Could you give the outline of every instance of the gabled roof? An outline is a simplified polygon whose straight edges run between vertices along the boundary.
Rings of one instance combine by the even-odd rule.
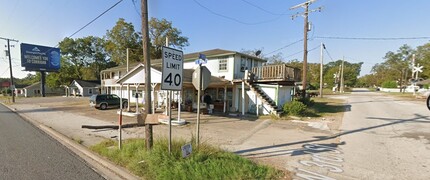
[[[200,52],[196,52],[184,55],[184,61],[193,61],[199,58],[199,54],[203,54],[206,55],[207,58],[225,56],[239,54],[239,55],[244,56],[251,58],[256,59],[263,61],[268,61],[258,57],[242,53],[234,51],[219,49],[211,49],[213,50],[209,50]]]
[[[22,89],[28,89],[39,86],[40,88],[41,84],[40,82],[37,82],[33,84],[25,87]]]
[[[122,70],[126,70],[127,66],[128,65],[125,64],[121,65],[114,67],[103,70],[100,72],[108,72]],[[151,65],[161,65],[162,61],[161,59],[151,59],[150,62],[151,60]],[[129,66],[130,70],[139,65],[139,64],[143,64],[145,62],[133,62],[128,64],[130,65]]]
[[[144,70],[144,64],[141,63],[131,70],[125,75],[116,81],[118,83],[125,81],[133,76],[137,74],[141,71]],[[186,83],[192,83],[192,75],[195,70],[193,69],[183,69],[183,82]],[[211,84],[227,84],[229,81],[223,78],[219,77],[211,76]],[[151,67],[152,69],[157,71],[161,74],[162,69],[161,64],[159,65],[152,65]]]
[[[143,70],[144,70],[145,66],[143,63],[140,63],[138,64],[126,74],[117,80],[116,79],[116,83],[124,83],[128,79],[136,75]],[[151,66],[151,69],[161,73],[161,64],[159,65],[155,65]]]
[[[74,80],[71,84],[70,86],[73,86],[75,81],[77,83],[82,87],[100,87],[100,80]]]
[[[184,56],[184,62],[197,60],[199,58],[199,54],[205,54],[207,58],[210,58],[224,56],[239,54],[239,55],[255,59],[266,62],[267,60],[254,56],[234,51],[225,50],[221,49],[213,49],[211,50],[197,52],[186,54]],[[121,70],[125,70],[128,66],[125,64],[114,67],[100,71],[103,72],[108,72]],[[151,67],[158,67],[158,65],[161,69],[162,60],[160,59],[151,59]],[[145,63],[143,62],[132,62],[134,63],[129,63],[129,68],[132,69],[140,64]]]

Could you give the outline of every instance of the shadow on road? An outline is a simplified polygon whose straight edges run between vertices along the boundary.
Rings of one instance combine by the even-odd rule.
[[[379,118],[377,117],[367,117],[367,119],[373,119],[382,120],[395,121],[389,123],[352,130],[339,133],[335,134],[331,136],[314,136],[312,139],[281,144],[276,145],[259,147],[241,150],[234,152],[238,154],[243,154],[248,153],[244,156],[263,155],[258,157],[267,157],[291,154],[291,156],[294,156],[306,154],[297,150],[288,150],[266,151],[275,148],[286,147],[301,144],[315,143],[321,141],[328,140],[340,137],[346,135],[355,133],[365,131],[382,127],[389,126],[402,123],[407,123],[411,122],[416,123],[430,123],[430,119],[429,116],[425,116],[418,114],[414,114],[415,116],[414,118],[406,119]],[[326,145],[335,147],[346,144],[346,142],[339,143],[332,143]],[[266,150],[265,152],[257,153],[253,153],[251,152],[261,151]],[[278,153],[280,152],[283,154],[272,154],[274,153]]]

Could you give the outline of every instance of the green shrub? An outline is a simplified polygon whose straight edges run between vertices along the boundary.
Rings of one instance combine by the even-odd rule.
[[[283,108],[284,112],[285,113],[289,115],[302,115],[305,111],[307,107],[305,104],[299,101],[294,100],[294,101],[289,102],[284,104]]]
[[[314,105],[315,103],[310,97],[306,97],[304,98],[300,98],[296,100],[299,101],[303,103],[305,105],[309,107]]]
[[[396,81],[386,81],[382,83],[382,87],[385,88],[397,88],[397,84]]]
[[[429,89],[430,85],[428,84],[424,84],[423,87],[425,89]]]

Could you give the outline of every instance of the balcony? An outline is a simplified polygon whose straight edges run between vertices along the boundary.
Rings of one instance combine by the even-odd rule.
[[[301,81],[301,70],[297,68],[290,67],[284,64],[279,64],[281,65],[272,65],[257,67],[253,67],[251,70],[251,74],[252,72],[255,76],[254,75],[254,80],[258,82],[268,82],[281,81],[296,82]]]

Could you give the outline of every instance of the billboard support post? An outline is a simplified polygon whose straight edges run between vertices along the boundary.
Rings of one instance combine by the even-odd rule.
[[[41,89],[42,97],[46,97],[45,91],[46,77],[46,72],[44,71],[40,71],[41,75]]]

